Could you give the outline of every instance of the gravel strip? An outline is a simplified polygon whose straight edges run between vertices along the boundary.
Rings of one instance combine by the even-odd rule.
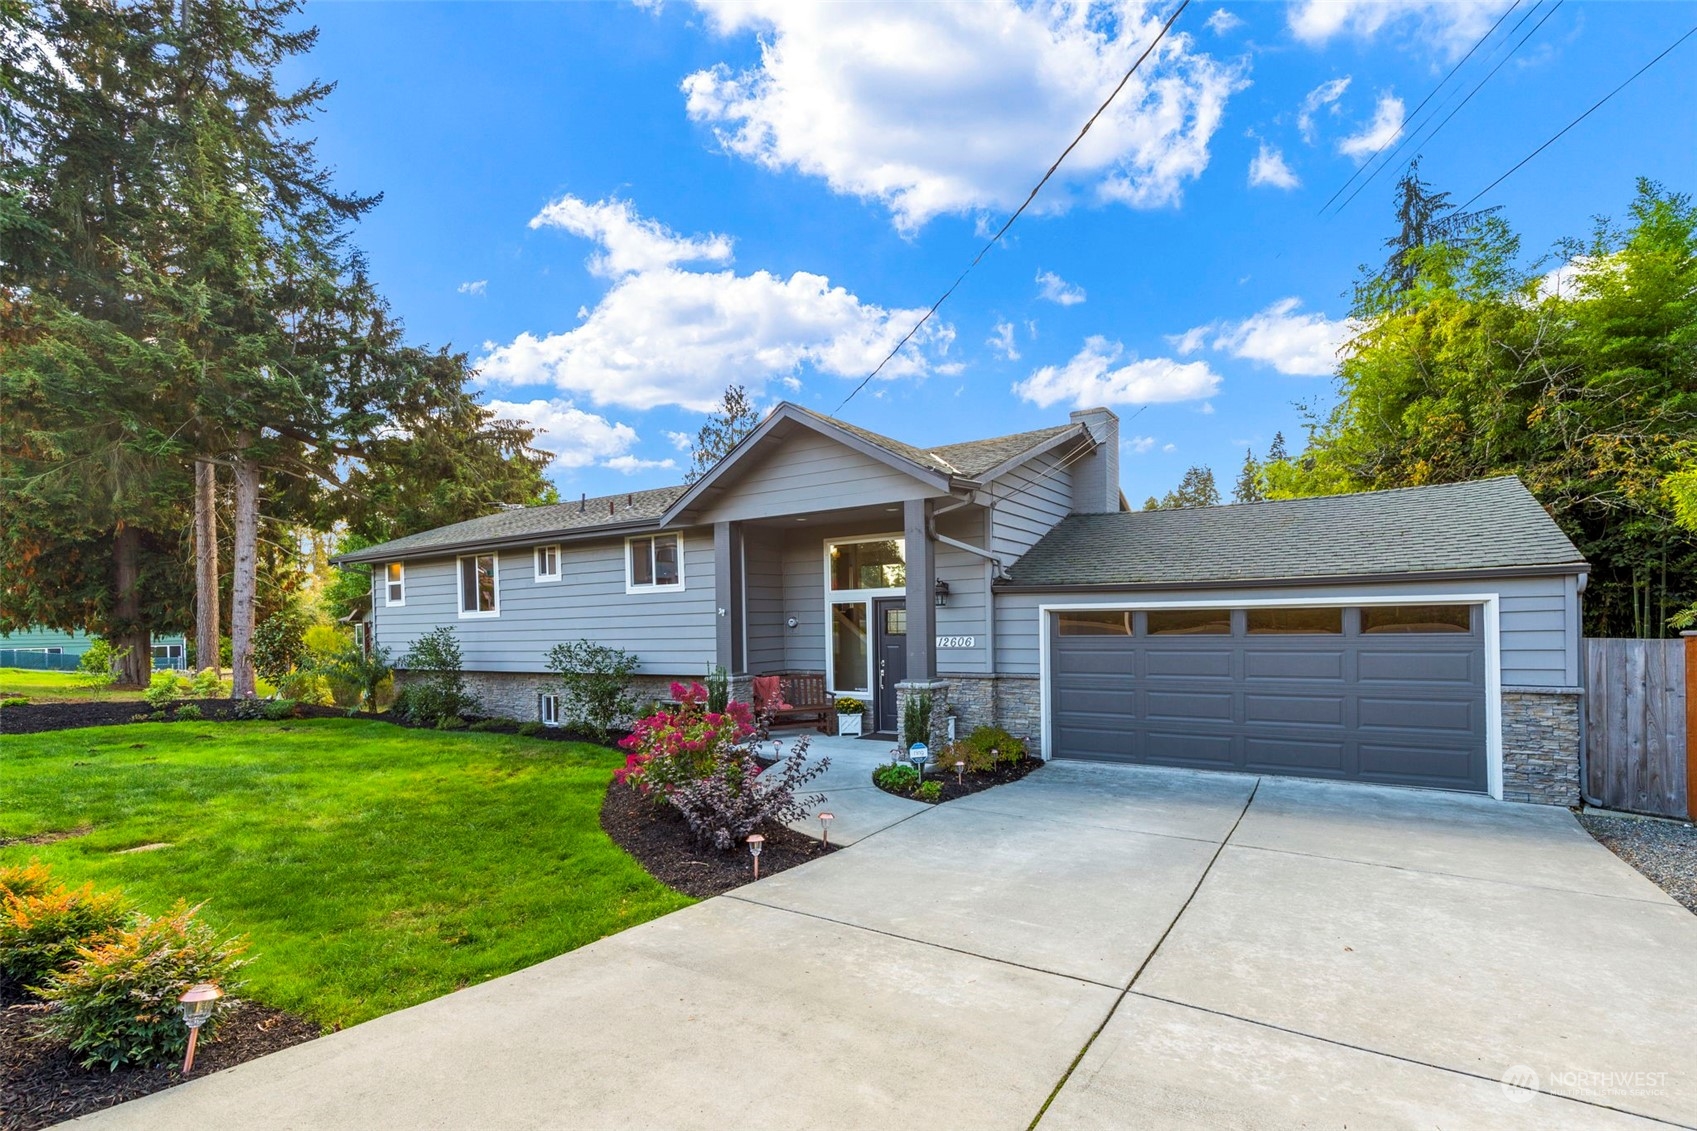
[[[1586,812],[1578,815],[1581,823],[1596,839],[1655,883],[1686,908],[1697,915],[1697,826],[1669,820],[1646,819]]]

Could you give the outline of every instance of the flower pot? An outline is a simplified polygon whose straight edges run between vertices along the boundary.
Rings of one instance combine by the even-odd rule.
[[[863,713],[837,713],[837,732],[839,736],[858,736],[862,734]]]

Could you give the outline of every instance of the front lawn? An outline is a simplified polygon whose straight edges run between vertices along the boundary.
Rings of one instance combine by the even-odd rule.
[[[149,912],[163,912],[178,897],[205,902],[208,921],[251,937],[247,996],[328,1025],[348,1025],[522,968],[692,902],[660,884],[606,837],[597,820],[606,786],[622,756],[605,748],[497,735],[408,730],[369,720],[300,720],[281,723],[157,723],[0,737],[0,862],[41,858],[66,881],[120,889]]]
[[[134,689],[118,690],[107,687],[90,687],[85,674],[78,672],[50,671],[0,667],[0,699],[22,696],[36,702],[101,701],[141,700],[141,691]]]

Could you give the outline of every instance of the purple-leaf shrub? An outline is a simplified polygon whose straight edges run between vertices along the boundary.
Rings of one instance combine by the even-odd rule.
[[[768,768],[762,768],[747,745],[730,746],[715,752],[708,773],[668,786],[665,799],[683,815],[698,843],[724,852],[733,850],[766,820],[785,822],[806,816],[810,809],[824,802],[823,795],[797,796],[798,789],[828,769],[829,757],[807,765],[808,738],[804,736],[796,742],[787,756]]]

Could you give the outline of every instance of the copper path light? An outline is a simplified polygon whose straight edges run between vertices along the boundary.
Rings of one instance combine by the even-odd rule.
[[[212,1016],[217,1000],[223,996],[221,991],[216,985],[209,983],[200,983],[192,986],[179,997],[181,1014],[190,1032],[186,1055],[181,1072],[186,1076],[191,1071],[195,1054],[199,1030]]]

